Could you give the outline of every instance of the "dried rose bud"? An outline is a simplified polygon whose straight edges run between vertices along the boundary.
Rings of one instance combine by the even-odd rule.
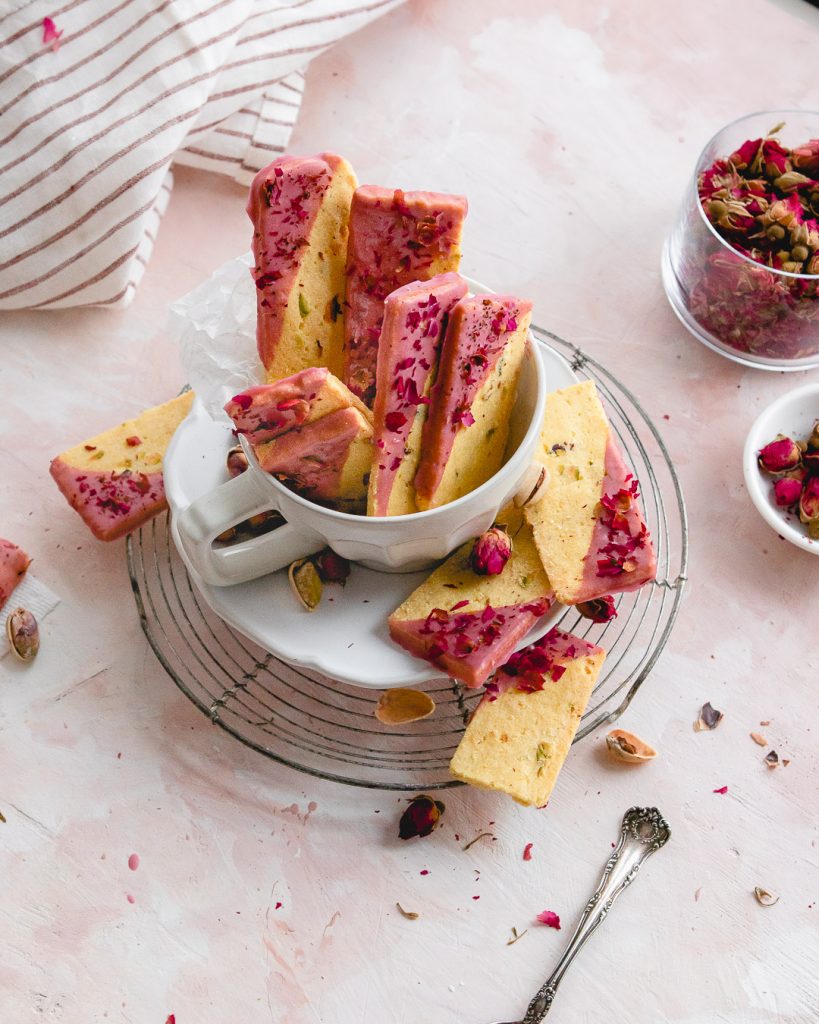
[[[746,140],[729,158],[730,163],[739,170],[744,170],[753,164],[760,150],[762,139]]]
[[[445,809],[445,804],[427,795],[419,795],[412,799],[401,817],[399,824],[399,838],[405,840],[415,837],[426,837],[436,828]]]
[[[350,562],[327,547],[315,557],[315,563],[321,580],[326,583],[331,582],[340,583],[343,587],[351,571]]]
[[[819,476],[813,476],[808,478],[803,488],[799,503],[800,520],[810,527],[815,524],[819,528]],[[813,532],[809,529],[810,536],[814,536]]]
[[[819,450],[819,419],[814,424],[812,431],[806,442],[806,449],[809,451],[815,451]]]
[[[498,527],[493,527],[475,540],[469,559],[470,566],[477,575],[497,575],[502,572],[512,553],[512,542],[504,530]]]
[[[812,185],[812,179],[797,171],[789,171],[774,180],[773,184],[779,190],[788,194],[792,193],[798,190]]]
[[[602,597],[579,603],[576,607],[579,613],[583,616],[597,623],[604,623],[609,621],[617,616],[617,612],[613,598],[610,594]]]
[[[795,505],[799,502],[802,491],[802,484],[800,480],[793,478],[784,477],[775,481],[774,486],[774,492],[776,505],[782,507],[787,507]]]
[[[819,474],[819,450],[809,448],[802,453],[803,465],[808,472],[812,474]]]
[[[774,440],[760,450],[758,454],[758,461],[761,469],[769,473],[784,473],[795,469],[801,464],[802,454],[796,442],[780,433]]]
[[[813,139],[800,146],[794,148],[791,152],[791,160],[794,167],[800,171],[815,178],[819,177],[819,139]]]
[[[790,151],[785,148],[775,139],[768,138],[763,141],[761,153],[764,172],[769,179],[775,179],[790,170]]]

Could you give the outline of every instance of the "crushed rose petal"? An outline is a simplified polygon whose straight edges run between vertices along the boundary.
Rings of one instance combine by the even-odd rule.
[[[719,794],[726,794],[728,791],[728,786],[724,784],[724,786],[714,789],[712,793]]]
[[[544,910],[536,916],[537,922],[557,930],[561,930],[560,918],[556,913],[550,910]]]
[[[57,52],[60,45],[60,40],[65,30],[58,30],[53,19],[49,17],[45,17],[42,22],[43,28],[43,39],[42,41],[44,45],[50,45],[52,51]]]
[[[534,844],[530,842],[525,845],[523,853],[523,861],[531,861],[532,857],[531,852]]]

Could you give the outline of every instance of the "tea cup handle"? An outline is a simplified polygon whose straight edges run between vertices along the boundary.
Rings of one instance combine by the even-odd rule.
[[[229,586],[261,577],[322,549],[326,543],[323,537],[314,531],[286,522],[269,533],[225,547],[215,547],[214,542],[221,533],[245,519],[271,509],[276,500],[270,489],[254,472],[245,472],[201,496],[176,515],[174,521],[175,532],[186,560],[206,584],[217,586]]]

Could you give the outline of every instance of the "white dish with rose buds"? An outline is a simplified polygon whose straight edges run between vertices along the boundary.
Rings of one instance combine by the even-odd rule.
[[[791,391],[779,398],[764,410],[753,425],[746,439],[743,458],[743,472],[748,493],[763,519],[781,536],[796,546],[814,554],[819,554],[819,539],[811,538],[806,524],[800,520],[797,502],[778,506],[774,486],[777,480],[784,479],[785,469],[780,473],[769,473],[759,467],[759,452],[781,436],[797,442],[806,441],[819,417],[819,383],[812,383]],[[796,485],[792,496],[786,493],[786,485],[780,485],[780,500],[784,502],[796,496]],[[819,473],[812,473],[818,480]]]

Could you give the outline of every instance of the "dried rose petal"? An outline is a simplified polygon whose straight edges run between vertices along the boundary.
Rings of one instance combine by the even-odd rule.
[[[399,838],[405,840],[415,837],[426,837],[436,828],[445,809],[445,804],[427,795],[419,795],[412,799],[400,819],[399,826]]]
[[[336,582],[344,586],[351,570],[350,562],[327,547],[315,557],[315,564],[322,582]]]
[[[604,623],[609,621],[617,616],[617,610],[614,602],[614,598],[610,595],[606,595],[601,597],[580,603],[576,606],[578,613],[596,623]]]
[[[469,559],[469,565],[476,574],[493,576],[501,573],[512,554],[512,542],[503,528],[493,527],[475,540]]]
[[[65,30],[58,30],[54,21],[49,17],[43,18],[43,45],[50,45],[51,49],[55,52],[59,49],[60,43],[60,39]]]
[[[536,920],[540,923],[549,927],[559,930],[561,929],[560,918],[556,913],[550,910],[544,910],[536,916]]]
[[[758,454],[758,461],[761,469],[769,473],[782,473],[798,468],[802,459],[802,453],[796,442],[790,438],[780,434],[776,439],[763,447]]]
[[[531,851],[533,847],[533,843],[530,842],[525,845],[523,853],[523,861],[531,861],[532,858]]]
[[[699,712],[698,718],[694,726],[695,731],[712,730],[718,726],[724,717],[723,713],[714,708],[708,701],[701,708]]]
[[[779,901],[779,897],[772,894],[766,890],[758,886],[754,887],[754,894],[756,899],[759,904],[766,907],[770,907],[774,905]]]
[[[712,793],[724,795],[728,792],[728,786],[724,784],[724,786],[714,789]]]
[[[133,435],[126,438],[126,444],[130,447],[135,447],[141,445],[142,441],[140,437],[136,435]]]

